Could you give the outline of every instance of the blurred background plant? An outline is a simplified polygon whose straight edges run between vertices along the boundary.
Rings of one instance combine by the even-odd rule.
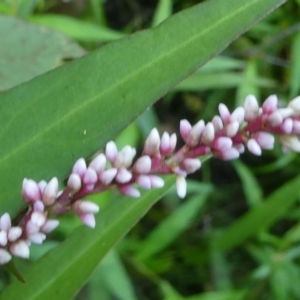
[[[241,160],[232,163],[215,160],[204,162],[202,169],[188,180],[188,194],[185,200],[180,200],[173,189],[160,201],[106,257],[82,290],[75,299],[128,300],[134,299],[197,300],[271,299],[282,300],[300,299],[300,237],[299,176],[300,158],[294,153],[283,154],[279,146],[273,151],[265,152],[262,157],[244,154]],[[209,120],[217,113],[217,105],[222,102],[232,109],[242,104],[246,95],[253,94],[262,102],[269,94],[277,94],[283,104],[300,93],[300,0],[291,0],[251,29],[227,48],[224,52],[181,83],[125,130],[117,139],[118,146],[130,145],[139,148],[151,129],[156,126],[161,131],[178,132],[179,121],[184,118],[194,122],[200,119]],[[199,2],[192,0],[149,0],[145,1],[129,0],[1,0],[0,5],[0,53],[1,57],[0,70],[4,77],[0,84],[0,90],[8,89],[125,35],[155,26],[174,13]],[[35,260],[68,236],[72,229],[80,225],[75,217],[69,216],[63,219],[54,239],[32,249],[31,259]],[[93,197],[102,207],[119,196],[113,191]],[[25,37],[21,47],[14,47],[21,36],[26,37],[35,36],[34,43],[29,43]],[[8,274],[1,271],[1,289],[9,282]],[[39,39],[48,42],[42,49],[36,49]],[[19,261],[20,270],[26,266],[27,262]]]

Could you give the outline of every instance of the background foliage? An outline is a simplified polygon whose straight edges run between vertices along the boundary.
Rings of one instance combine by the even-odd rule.
[[[113,191],[94,198],[104,210],[98,217],[98,226],[95,232],[81,227],[75,216],[67,216],[61,219],[61,226],[47,242],[32,249],[31,260],[37,262],[16,261],[17,266],[25,275],[28,285],[23,287],[18,281],[5,290],[7,283],[16,280],[3,270],[1,274],[2,293],[0,299],[16,297],[16,290],[27,299],[46,299],[57,292],[55,286],[65,286],[63,294],[58,294],[61,299],[69,299],[77,289],[76,299],[168,299],[218,300],[231,299],[300,299],[300,260],[299,157],[295,154],[283,154],[279,147],[273,151],[265,152],[261,158],[246,153],[239,162],[230,163],[214,160],[204,162],[202,170],[188,180],[188,197],[182,201],[177,198],[174,188],[167,191],[173,179],[169,178],[165,189],[149,196],[145,193],[140,203],[136,200],[122,199]],[[220,101],[232,108],[242,104],[246,94],[253,93],[261,101],[270,94],[277,94],[283,103],[299,94],[300,48],[299,1],[290,0],[244,34],[197,72],[180,83],[157,103],[121,133],[117,140],[119,146],[128,144],[140,148],[145,137],[154,125],[161,131],[177,132],[180,119],[187,118],[193,123],[199,119],[210,120],[216,113]],[[3,91],[60,65],[87,52],[100,48],[106,43],[135,32],[155,26],[172,14],[199,3],[193,0],[161,1],[74,0],[69,2],[25,0],[1,0],[0,5],[0,34],[2,42],[0,46],[0,70],[1,78],[0,89]],[[71,144],[63,145],[59,140],[44,138],[50,144],[31,144],[39,149],[66,147],[65,164],[61,166],[61,178],[65,177],[78,152],[86,156],[91,154],[92,149],[79,146],[77,136],[86,129],[84,121],[71,138]],[[21,165],[26,147],[20,150],[20,167],[14,169],[13,178],[2,191],[1,198],[17,197],[18,191],[11,192],[11,183],[18,184],[23,176],[56,176],[57,168],[41,169],[42,159],[34,167]],[[28,107],[25,100],[37,95],[51,99],[52,72],[36,80],[49,86],[49,91],[43,91],[31,82],[31,92],[9,109],[17,114],[36,114],[37,106]],[[116,241],[109,238],[114,234],[124,235],[127,231],[113,218],[115,209],[123,211],[121,217],[129,229],[136,221],[163,193],[167,193],[116,247],[107,254],[99,266],[97,252],[102,250],[103,256]],[[58,120],[71,109],[58,105],[38,108],[40,119],[55,116]],[[19,141],[1,123],[1,134],[10,138],[2,148],[2,157],[6,157]],[[66,255],[78,244],[86,258],[80,267],[87,272],[75,276],[79,258]],[[83,72],[73,64],[74,86],[84,79],[97,77],[91,68]],[[23,30],[36,36],[36,44],[30,45],[23,39],[22,51],[10,51],[24,34]],[[48,270],[54,263],[67,270],[65,276],[59,277],[54,269],[50,284]],[[21,97],[22,85],[0,96],[1,101],[8,101],[9,95]],[[98,128],[87,128],[92,135],[84,141],[91,146],[99,137]],[[83,103],[85,97],[92,97],[90,79],[78,102]],[[21,206],[21,201],[14,201],[9,209],[15,214]],[[42,125],[36,130],[36,123],[32,123],[32,135],[44,133]],[[34,284],[38,277],[45,276],[43,287],[39,289]],[[125,120],[110,132],[112,136],[125,126]],[[89,244],[80,243],[78,236],[89,235]],[[1,169],[2,175],[10,170],[10,161]],[[1,210],[5,211],[8,202],[1,201]],[[96,268],[87,283],[82,287],[93,268]],[[104,234],[111,244],[103,245]],[[103,132],[102,143],[110,134]],[[9,112],[2,110],[2,121]],[[67,97],[76,97],[76,93],[70,92]],[[65,128],[62,120],[57,129]],[[37,260],[47,252],[45,260]],[[41,50],[39,39],[45,42]],[[117,201],[119,207],[109,205]],[[55,99],[60,99],[60,94],[54,94]],[[56,247],[63,239],[62,248]],[[13,28],[15,34],[6,33]],[[58,253],[65,253],[65,257],[60,257]],[[135,116],[143,111],[141,107]],[[91,252],[84,252],[88,246]]]

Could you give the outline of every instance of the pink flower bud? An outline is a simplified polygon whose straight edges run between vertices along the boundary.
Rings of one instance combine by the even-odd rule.
[[[300,152],[300,142],[297,136],[291,135],[280,135],[279,138],[280,142],[289,149],[296,152]]]
[[[218,152],[218,157],[219,157],[223,160],[227,161],[228,160],[233,160],[239,158],[240,153],[239,152],[236,148],[232,147],[232,148],[226,150],[219,153]]]
[[[148,156],[141,156],[136,162],[133,167],[133,171],[140,174],[146,174],[150,172],[151,168],[151,158]]]
[[[252,138],[248,140],[247,145],[248,150],[255,155],[260,156],[262,152],[261,148],[255,139]]]
[[[229,122],[230,122],[230,117],[231,115],[229,110],[225,104],[221,103],[220,103],[218,107],[220,116],[223,122],[226,124]]]
[[[11,227],[8,232],[7,236],[9,241],[12,242],[13,242],[20,238],[22,234],[22,228],[17,226],[18,227]]]
[[[188,173],[186,174],[190,174],[196,172],[199,168],[200,170],[201,164],[200,160],[195,158],[196,159],[191,158],[188,158],[184,159],[181,165],[183,169]]]
[[[270,126],[275,127],[279,126],[283,121],[283,119],[281,115],[278,111],[276,111],[272,113],[268,116],[267,120],[270,125]]]
[[[129,146],[125,146],[118,154],[113,164],[114,166],[118,168],[123,168],[121,167],[127,168],[131,166],[133,159],[136,153],[136,149]]]
[[[151,187],[154,188],[162,188],[164,185],[164,181],[163,179],[159,177],[154,175],[150,175],[149,177],[151,182]]]
[[[35,233],[31,235],[28,236],[28,238],[32,243],[37,244],[42,244],[45,239],[46,239],[46,235],[45,234],[41,232],[36,232],[38,233]]]
[[[1,230],[0,233],[0,246],[1,246],[5,247],[7,244],[8,239],[7,234],[8,233],[4,230]]]
[[[45,208],[44,203],[41,201],[39,200],[35,202],[33,208],[34,208],[34,212],[35,211],[43,212]]]
[[[240,125],[238,121],[233,121],[235,122],[232,122],[227,125],[226,124],[225,132],[226,130],[226,135],[229,137],[233,137],[238,133],[239,127]]]
[[[104,154],[101,153],[95,157],[89,165],[89,167],[94,169],[97,172],[95,173],[99,173],[105,170],[106,162],[106,158]]]
[[[212,123],[214,127],[215,131],[216,132],[220,131],[223,127],[223,124],[222,119],[218,116],[214,116],[212,120]]]
[[[111,141],[107,143],[106,148],[106,157],[112,164],[116,159],[118,154],[118,150],[116,145],[115,142]]]
[[[97,174],[95,170],[93,168],[89,167],[86,171],[83,178],[83,183],[86,185],[93,185],[97,182],[98,178]]]
[[[149,177],[150,176],[144,175],[139,175],[138,177],[137,175],[136,182],[141,188],[149,190],[150,188],[151,190],[151,181]]]
[[[116,181],[121,184],[127,183],[131,180],[132,176],[131,172],[124,168],[120,168],[122,169],[119,169],[117,174],[116,177]]]
[[[298,120],[293,120],[293,128],[292,132],[295,134],[298,134],[299,136],[300,132],[300,121]]]
[[[22,191],[22,195],[25,201],[28,202],[34,202],[38,200],[41,200],[41,195],[40,190],[37,183],[33,180],[24,178],[26,179],[23,180]]]
[[[138,190],[131,185],[130,184],[128,185],[124,185],[118,186],[119,191],[123,194],[134,198],[138,198],[140,197],[140,193],[139,190]]]
[[[200,137],[205,127],[205,124],[203,120],[201,120],[195,124],[191,129],[186,139],[186,144],[191,147],[193,147],[197,145],[199,143]]]
[[[202,134],[201,139],[201,140],[204,144],[208,145],[213,142],[213,141],[215,137],[215,132],[213,124],[210,122],[208,122],[205,127]]]
[[[111,168],[107,170],[106,170],[99,174],[99,179],[104,185],[108,185],[111,184],[111,183],[114,179],[118,171],[116,168]]]
[[[247,121],[251,121],[258,117],[259,113],[259,105],[254,95],[248,95],[245,100],[244,104],[245,114],[245,120]]]
[[[11,219],[9,214],[7,213],[5,213],[1,216],[0,221],[0,229],[3,230],[8,231],[11,227]]]
[[[274,148],[274,143],[275,139],[273,135],[267,132],[258,132],[252,135],[252,136],[257,142],[262,149],[268,149],[270,150]]]
[[[278,100],[276,95],[271,95],[265,100],[262,107],[263,109],[263,113],[266,114],[270,114],[274,112],[277,108]]]
[[[185,178],[182,176],[177,176],[176,183],[177,193],[180,198],[184,198],[186,195],[186,190],[187,186]]]
[[[93,202],[85,200],[78,200],[72,205],[72,209],[78,214],[87,214],[91,213],[93,214],[98,213],[99,209],[99,206]]]
[[[72,173],[75,173],[78,174],[82,179],[84,175],[87,168],[85,160],[82,158],[81,158],[77,160],[74,165],[72,171]]]
[[[72,191],[71,192],[75,193],[80,190],[81,186],[81,179],[79,175],[75,173],[72,173],[69,178],[67,184],[68,188]]]
[[[10,252],[14,255],[23,258],[29,258],[29,248],[26,242],[22,240],[20,240],[15,243],[13,243],[10,247]]]
[[[300,114],[300,96],[297,96],[297,97],[290,101],[288,105],[289,108],[293,109],[293,115],[299,116]]]
[[[158,153],[160,145],[160,137],[157,129],[155,128],[153,128],[150,133],[148,137],[145,142],[144,149],[144,154],[151,156],[155,156]]]
[[[31,219],[30,219],[32,223],[39,227],[43,226],[46,221],[46,217],[45,214],[40,212],[34,211],[31,216]]]
[[[172,135],[171,133],[170,140],[170,153],[171,153],[175,150],[177,142],[177,136],[174,132]]]
[[[48,233],[52,231],[59,225],[59,221],[57,220],[48,219],[41,228],[41,231],[45,233]]]
[[[290,118],[288,118],[284,120],[280,127],[283,132],[283,133],[288,134],[292,133],[293,127],[293,120]]]
[[[3,265],[7,263],[11,260],[12,257],[9,252],[4,249],[1,249],[0,247],[0,265]]]
[[[42,196],[42,200],[45,205],[48,206],[52,205],[55,201],[57,196],[58,190],[58,180],[55,176],[54,178],[52,178],[44,189]]]
[[[232,122],[236,121],[240,124],[244,121],[245,115],[245,111],[243,107],[237,107],[233,112],[230,117],[230,122]]]
[[[160,146],[160,153],[164,156],[170,153],[171,148],[170,141],[170,135],[166,132],[164,132],[161,139]]]
[[[41,180],[38,184],[38,186],[40,190],[41,194],[42,194],[47,184],[48,183],[44,180]]]
[[[94,215],[91,213],[86,213],[88,214],[83,214],[79,215],[79,217],[83,223],[87,226],[91,228],[95,228],[96,224],[96,221]]]
[[[233,143],[231,139],[232,138],[226,137],[218,137],[214,142],[213,147],[218,151],[222,151],[220,152],[227,150],[231,148]]]
[[[186,141],[186,139],[189,134],[192,127],[190,123],[186,120],[185,119],[180,121],[180,133],[184,141]]]

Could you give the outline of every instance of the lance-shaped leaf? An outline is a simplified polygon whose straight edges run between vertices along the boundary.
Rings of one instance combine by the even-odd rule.
[[[233,40],[261,18],[285,0],[211,0],[193,7],[175,15],[153,29],[141,32],[111,43],[84,57],[45,74],[0,95],[0,211],[15,214],[22,206],[20,195],[21,182],[24,177],[49,180],[52,176],[65,177],[75,160],[81,156],[86,157],[101,147],[147,108],[174,86],[223,49]]]

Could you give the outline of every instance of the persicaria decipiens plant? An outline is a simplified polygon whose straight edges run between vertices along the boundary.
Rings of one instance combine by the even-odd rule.
[[[0,219],[0,264],[4,264],[10,261],[13,256],[28,258],[30,253],[29,247],[31,243],[40,244],[46,239],[46,234],[55,229],[59,224],[55,217],[71,211],[75,212],[84,224],[90,227],[95,227],[95,221],[94,214],[99,211],[98,205],[84,198],[89,195],[102,192],[113,187],[119,190],[122,194],[137,198],[141,195],[138,187],[146,190],[163,187],[164,181],[158,174],[175,174],[177,178],[176,183],[178,196],[184,198],[186,194],[186,176],[200,169],[201,165],[200,158],[207,154],[223,160],[230,160],[237,159],[247,148],[252,154],[260,156],[263,149],[270,150],[274,148],[275,135],[277,135],[284,151],[293,151],[300,152],[300,96],[289,102],[286,108],[278,108],[278,98],[273,94],[267,98],[260,107],[255,97],[250,95],[245,98],[244,107],[238,107],[231,114],[225,104],[219,104],[219,115],[214,116],[210,122],[205,123],[202,119],[193,126],[186,120],[180,121],[180,133],[185,145],[176,151],[177,137],[175,133],[170,135],[166,132],[160,137],[158,130],[154,127],[145,142],[143,151],[140,157],[136,158],[136,150],[130,146],[126,146],[119,151],[113,141],[108,142],[104,153],[97,155],[88,165],[83,158],[78,159],[75,163],[64,190],[58,191],[59,182],[55,176],[48,183],[43,180],[38,183],[31,179],[24,178],[22,188],[22,196],[29,209],[17,226],[12,226],[9,214],[5,212]]]

